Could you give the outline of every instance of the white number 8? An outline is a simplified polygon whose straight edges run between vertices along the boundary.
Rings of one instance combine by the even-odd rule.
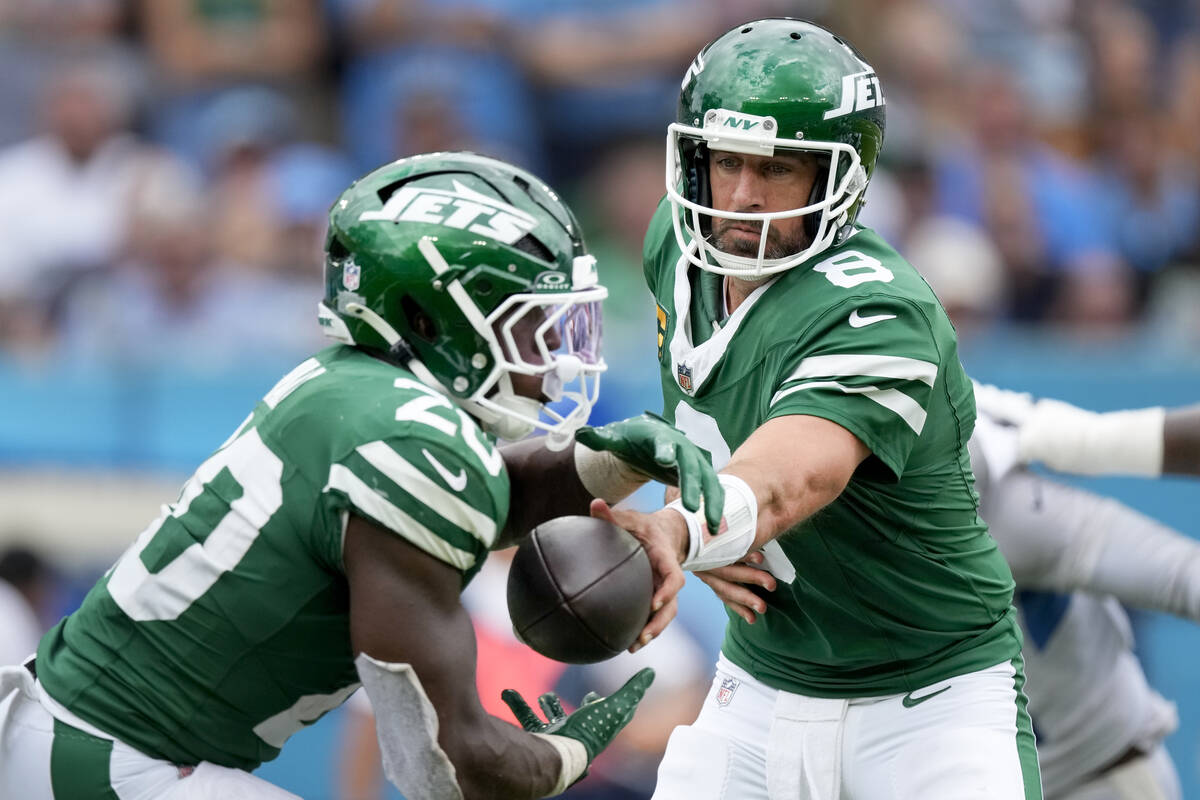
[[[864,283],[873,281],[890,282],[894,279],[894,273],[877,259],[854,250],[847,250],[820,263],[813,267],[814,271],[823,273],[830,282],[841,288],[852,288]]]

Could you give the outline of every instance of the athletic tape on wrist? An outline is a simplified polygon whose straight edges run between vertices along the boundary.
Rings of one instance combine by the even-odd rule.
[[[718,478],[726,492],[720,530],[716,536],[709,535],[702,501],[696,513],[688,512],[683,506],[680,498],[667,506],[682,515],[687,525],[689,540],[687,554],[681,566],[684,570],[700,571],[730,564],[743,557],[753,545],[757,526],[757,502],[752,489],[742,479],[730,474],[721,473]]]
[[[574,464],[580,480],[585,489],[594,497],[600,498],[611,504],[623,500],[646,483],[649,479],[609,451],[596,451],[576,442],[574,453]]]
[[[561,758],[562,766],[558,782],[552,791],[546,796],[551,797],[562,793],[581,776],[588,766],[587,752],[582,742],[570,737],[551,734],[534,733],[533,735],[545,741],[555,748]]]
[[[1037,402],[1033,412],[1021,427],[1019,435],[1019,457],[1026,463],[1036,461],[1061,472],[1088,475],[1118,474],[1157,477],[1162,473],[1164,409],[1162,407],[1102,413],[1091,412],[1057,400],[1043,399]]]

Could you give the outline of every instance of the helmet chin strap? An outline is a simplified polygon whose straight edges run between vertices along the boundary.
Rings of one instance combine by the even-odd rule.
[[[471,402],[474,414],[482,412],[485,416],[481,420],[481,425],[485,430],[501,439],[512,441],[523,439],[534,431],[535,425],[522,417],[536,419],[540,414],[542,406],[536,399],[515,395],[501,395],[490,400],[491,403],[503,410],[499,412],[484,409]]]

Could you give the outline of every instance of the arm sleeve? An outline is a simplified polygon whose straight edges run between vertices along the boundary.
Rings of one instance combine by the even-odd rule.
[[[1066,592],[1079,590],[1112,595],[1127,605],[1173,614],[1200,622],[1200,543],[1115,500],[1051,481],[1022,469],[991,485],[980,510],[1021,588]]]
[[[912,449],[924,428],[933,392],[941,371],[941,357],[924,314],[912,304],[892,298],[873,299],[868,303],[858,299],[836,305],[790,347],[779,349],[775,361],[779,376],[766,418],[797,414],[818,416],[837,423],[857,436],[899,479]],[[849,322],[851,310],[869,308],[861,314],[878,321],[856,327]]]

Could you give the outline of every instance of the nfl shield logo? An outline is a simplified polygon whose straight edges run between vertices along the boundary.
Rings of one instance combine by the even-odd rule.
[[[730,677],[723,678],[716,694],[716,701],[719,706],[723,707],[729,704],[740,683],[738,679]]]
[[[693,388],[692,383],[692,370],[688,367],[682,364],[677,364],[677,375],[679,386],[686,392],[691,393]]]
[[[356,291],[360,286],[361,267],[353,261],[346,261],[343,271],[343,284],[345,289],[349,291]]]

